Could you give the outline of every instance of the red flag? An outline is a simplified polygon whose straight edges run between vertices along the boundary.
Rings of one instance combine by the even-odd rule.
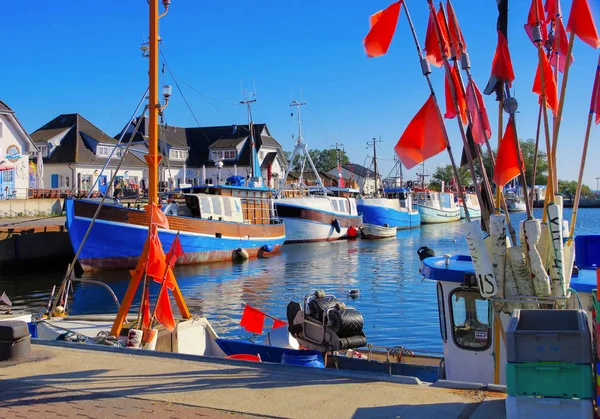
[[[411,121],[400,138],[394,149],[397,155],[404,165],[409,169],[429,158],[443,151],[446,147],[446,143],[443,129],[438,118],[438,114],[434,100],[434,96],[431,94],[429,98]]]
[[[600,47],[600,40],[587,0],[573,0],[566,31],[575,33],[582,41],[595,48]]]
[[[599,58],[595,78],[590,108],[590,113],[596,113],[595,123],[598,124],[600,123],[600,56]]]
[[[242,317],[240,323],[241,326],[245,328],[249,332],[254,333],[261,334],[264,326],[265,314],[259,310],[248,305],[245,305]]]
[[[274,320],[273,324],[272,329],[274,329],[288,325],[287,324],[287,323],[283,321],[278,319],[274,319]]]
[[[548,23],[559,15],[558,17],[560,18],[561,12],[560,5],[558,1],[559,0],[546,0],[546,2],[544,6],[544,10],[546,14],[546,23]]]
[[[486,140],[491,138],[492,132],[482,95],[475,82],[472,79],[467,87],[466,96],[466,101],[472,121],[471,131],[473,136],[474,141],[478,144],[484,144]],[[477,110],[477,104],[479,107],[480,116]],[[475,93],[473,95],[473,89]]]
[[[531,41],[535,44],[533,36],[533,29],[538,23],[540,24],[541,40],[544,43],[548,38],[548,34],[546,24],[546,17],[544,14],[544,8],[541,0],[532,0],[527,20],[527,22],[524,27]]]
[[[175,322],[172,311],[169,297],[167,289],[162,289],[159,295],[157,300],[155,313],[156,319],[161,324],[170,331],[173,331],[175,328]]]
[[[161,282],[165,274],[167,267],[165,260],[165,255],[162,246],[157,234],[152,234],[149,239],[150,241],[149,246],[148,257],[148,261],[146,269],[147,275],[152,276],[156,282]]]
[[[565,65],[568,48],[568,38],[561,18],[556,19],[555,34],[554,50],[550,61],[552,66],[556,67],[558,61],[558,69],[560,72],[564,72]],[[571,54],[571,58],[570,60],[572,65],[574,59],[573,53]]]
[[[509,120],[496,157],[496,163],[494,168],[493,181],[501,188],[513,179],[518,176],[520,172],[519,167],[518,153],[514,133],[512,117]]]
[[[380,56],[386,54],[392,40],[396,28],[402,2],[402,0],[392,4],[385,9],[371,16],[370,21],[370,30],[364,39],[364,48],[369,58]]]
[[[499,79],[509,82],[509,86],[515,78],[507,40],[502,32],[498,30],[498,43],[492,65],[492,75]]]
[[[154,202],[149,205],[145,205],[145,209],[147,213],[151,218],[152,224],[165,229],[169,229],[169,224],[166,216]]]
[[[455,91],[462,121],[465,125],[467,122],[466,105],[466,101],[459,83],[459,70],[456,62],[451,68],[451,76]],[[446,112],[444,116],[447,119],[453,119],[457,114],[452,96],[448,74],[446,74],[445,81],[446,107]]]
[[[180,242],[179,235],[176,235],[176,236],[167,255],[166,259],[172,269],[175,264],[176,262],[179,257],[184,256],[184,252]]]
[[[449,0],[447,0],[446,5],[446,9],[448,17],[448,23],[450,35],[450,39],[456,53],[458,57],[466,50],[467,46],[465,41],[461,30],[458,24],[458,21],[452,5]],[[462,43],[462,48],[459,47]]]
[[[436,22],[437,16],[430,12],[429,20],[426,35],[425,44],[426,58],[429,63],[437,67],[441,67],[443,64],[442,52],[438,40],[436,29]],[[446,45],[447,41],[442,40],[442,44]],[[444,36],[442,31],[442,33],[442,39]]]
[[[150,325],[151,316],[150,309],[150,305],[149,292],[146,292],[145,295],[144,299],[142,302],[142,323],[145,328],[148,328]]]
[[[542,54],[543,59],[542,63],[543,67],[539,65],[536,74],[532,90],[532,92],[539,94],[541,97],[542,91],[540,69],[543,68],[544,74],[545,91],[546,99],[546,106],[551,109],[555,117],[557,114],[559,105],[557,85],[552,70],[551,66],[545,54]]]

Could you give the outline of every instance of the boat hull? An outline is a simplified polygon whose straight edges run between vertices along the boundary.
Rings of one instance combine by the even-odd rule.
[[[379,205],[380,201],[389,201],[387,200],[374,199],[374,200],[365,199],[357,201],[357,210],[362,214],[364,223],[381,226],[387,225],[399,229],[409,229],[418,227],[421,223],[421,217],[418,210],[409,211],[407,208],[395,208],[390,206],[387,202],[383,202]],[[399,207],[399,203],[396,205]]]
[[[158,235],[165,251],[169,249],[178,233],[185,255],[178,259],[178,264],[194,264],[234,260],[238,255],[237,249],[242,248],[252,257],[260,256],[268,250],[275,252],[279,250],[285,239],[284,224],[260,225],[243,224],[185,217],[167,216],[170,226],[169,230],[158,228]],[[134,268],[143,249],[148,233],[146,212],[115,206],[103,206],[97,219],[82,249],[78,259],[84,271],[91,271]],[[66,200],[67,227],[74,251],[79,248],[98,204],[84,201]]]
[[[415,204],[421,216],[421,223],[424,224],[442,223],[458,221],[460,220],[460,212],[459,208],[453,209],[441,209],[420,205]]]
[[[362,217],[357,215],[346,215],[338,214],[318,209],[295,205],[286,203],[284,199],[280,201],[275,200],[275,206],[278,215],[283,221],[285,225],[286,239],[285,243],[302,243],[328,241],[351,238],[356,237],[348,233],[350,228],[358,229],[362,223]]]
[[[471,218],[480,218],[481,216],[481,209],[479,208],[467,207]],[[464,209],[462,205],[459,207],[460,211],[460,219],[464,219],[466,218]]]
[[[361,227],[361,234],[364,239],[380,239],[387,238],[396,237],[397,229],[394,227],[387,227],[369,224],[366,224]]]

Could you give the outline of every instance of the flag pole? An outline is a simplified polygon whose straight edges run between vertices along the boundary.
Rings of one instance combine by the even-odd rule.
[[[579,172],[574,204],[573,207],[568,242],[569,246],[572,243],[579,205],[580,196],[582,187],[582,181],[586,158],[592,122],[593,115],[597,110],[595,106],[597,95],[600,94],[598,85],[600,82],[600,56],[599,56],[594,83],[594,87],[593,89],[585,136]]]
[[[159,292],[154,309],[151,316],[150,325],[149,329],[152,329],[155,320],[157,308],[160,298],[166,287],[166,278],[171,267],[171,263],[173,258],[173,254],[169,254],[169,260],[165,262],[167,262],[165,270],[162,277],[161,284]],[[179,231],[178,231],[174,240],[178,240],[179,235]]]
[[[467,206],[463,188],[459,173],[451,149],[451,147],[447,132],[438,102],[433,87],[430,76],[431,70],[428,61],[423,57],[423,53],[419,43],[417,35],[405,0],[402,2],[413,37],[419,58],[423,75],[425,76],[430,90],[430,92],[433,97],[437,115],[443,134],[449,156],[459,191],[459,194],[462,202],[466,220],[470,223],[471,219],[470,214]],[[474,184],[476,192],[478,193],[478,199],[480,199],[476,181]],[[474,173],[471,168],[472,178],[474,178]]]
[[[539,109],[537,121],[536,135],[534,151],[533,159],[532,178],[531,206],[533,207],[534,203],[534,196],[533,189],[535,186],[537,166],[537,158],[539,147],[539,143],[541,128],[541,124],[542,114],[543,108],[541,103]]]
[[[457,65],[458,57],[458,50],[461,50],[461,67],[466,73],[473,97],[476,97],[474,83],[471,71],[470,60],[467,52],[460,35],[458,21],[454,9],[450,0],[447,0],[447,5],[451,6],[452,16],[456,38],[459,44],[458,49],[452,43],[452,37],[448,38],[454,58],[455,65]],[[507,215],[508,209],[500,188],[496,189],[496,198],[494,208],[494,213],[499,214],[500,205]],[[499,134],[498,147],[502,138],[503,124],[502,125],[503,115],[503,100],[501,100],[499,110]],[[492,166],[495,166],[495,158],[489,142],[489,138],[485,138],[485,144],[491,160]],[[507,219],[507,225],[513,243],[516,243],[516,235],[509,217]],[[482,126],[484,125],[483,117],[478,100],[475,100],[477,115]],[[482,167],[482,171],[486,177],[486,179],[489,189],[489,197],[493,196],[487,173],[480,155]],[[471,126],[473,117],[467,108],[467,115],[470,120]],[[462,90],[464,91],[464,85],[459,72],[459,78]],[[443,14],[443,6],[440,1],[440,8]],[[447,19],[450,19],[449,13]]]

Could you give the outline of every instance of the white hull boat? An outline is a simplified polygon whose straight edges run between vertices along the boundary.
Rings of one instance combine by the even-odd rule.
[[[364,224],[360,229],[362,237],[365,239],[378,239],[396,237],[397,229],[396,227],[384,226],[375,225],[371,224]]]

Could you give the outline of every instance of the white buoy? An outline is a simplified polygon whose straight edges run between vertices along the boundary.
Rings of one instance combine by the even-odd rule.
[[[566,290],[570,287],[571,278],[572,276],[575,257],[576,252],[574,240],[568,240],[563,249],[564,253],[564,270],[565,274],[564,281],[565,281],[564,285]]]
[[[504,280],[504,292],[505,298],[510,299],[511,297],[515,297],[519,296],[519,290],[513,273],[513,269],[509,257],[506,257],[505,263],[504,265],[505,269]],[[511,315],[513,311],[515,309],[521,308],[521,305],[516,303],[505,303],[505,311]]]
[[[238,259],[245,260],[249,259],[249,255],[247,251],[241,247],[236,249],[235,250],[234,252]]]
[[[552,203],[547,206],[548,222],[552,244],[550,249],[552,256],[553,262],[550,268],[550,275],[552,291],[552,295],[558,297],[564,297],[566,292],[564,277],[564,252],[563,254],[562,215],[561,206],[562,200],[562,196],[555,196],[556,203]]]
[[[536,296],[543,297],[550,296],[552,292],[548,275],[542,263],[541,258],[537,250],[536,246],[539,240],[541,233],[541,225],[539,220],[535,219],[523,221],[523,227],[525,235],[525,243],[531,271],[531,276]]]
[[[511,246],[508,250],[508,255],[518,290],[520,296],[534,296],[535,294],[531,277],[531,273],[529,267],[529,265],[524,257],[521,246]]]
[[[490,235],[489,239],[490,243],[490,251],[492,267],[496,280],[498,291],[497,296],[500,298],[504,298],[505,289],[504,285],[505,277],[505,264],[507,248],[506,237],[506,216],[494,214],[490,216]]]
[[[140,348],[142,343],[143,334],[143,330],[139,329],[130,329],[128,333],[128,336],[126,342],[126,347],[136,348]]]
[[[498,288],[491,263],[484,240],[481,234],[480,225],[478,221],[472,221],[461,225],[465,235],[467,244],[473,263],[479,287],[480,294],[485,298],[493,297],[498,293]]]
[[[549,258],[550,256],[549,252],[551,240],[549,227],[547,223],[541,223],[541,231],[540,238],[536,247],[540,256],[543,265],[546,270],[549,270],[550,262]]]

